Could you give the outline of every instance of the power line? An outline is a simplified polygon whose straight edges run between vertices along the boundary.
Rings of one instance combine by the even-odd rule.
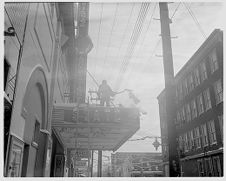
[[[96,58],[98,54],[99,45],[99,41],[100,29],[102,21],[103,11],[103,4],[102,2],[101,7],[100,20],[99,25],[98,38],[97,45],[96,54]],[[97,63],[95,63],[94,73],[96,76],[96,67]]]
[[[120,44],[119,49],[120,50],[123,42],[125,38],[125,34],[127,33],[128,26],[131,19],[132,15],[134,9],[135,3],[133,3],[132,8],[130,12],[130,13],[127,23],[125,30],[123,34],[122,39]]]
[[[119,57],[120,57],[120,52],[123,42],[124,41],[126,36],[125,36],[128,31],[129,24],[131,20],[132,16],[132,14],[134,10],[135,3],[133,3],[132,6],[129,16],[126,26],[126,27],[123,34],[121,39],[120,46],[118,48],[118,52],[116,58]]]
[[[116,17],[118,11],[119,3],[117,3],[114,15],[114,18],[111,30],[110,35],[110,37],[108,43],[107,50],[105,56],[104,62],[103,65],[103,69],[105,66],[105,64],[107,60],[108,56],[109,47],[111,42],[112,34],[114,27],[115,27]]]
[[[152,55],[153,57],[158,47],[161,42],[161,38],[160,37],[156,44],[153,50],[152,51],[150,58],[147,59],[146,60],[144,64],[145,66],[146,64],[147,63],[149,59],[151,59]],[[171,17],[170,16],[171,21],[173,19],[181,4],[181,2],[180,2],[174,11]],[[146,67],[146,66],[142,69],[142,73]],[[137,80],[139,77],[136,78],[136,79]]]
[[[140,47],[139,48],[138,52],[140,52],[140,50],[141,48],[144,44],[147,34],[147,33],[149,30],[150,29],[154,14],[155,14],[155,9],[156,11],[157,5],[159,3],[156,3],[153,9],[153,11],[151,15],[151,17],[149,21],[149,23],[144,36],[142,37],[144,37],[141,42],[142,43]],[[133,72],[131,71],[130,71],[129,75]],[[131,70],[133,69],[132,67]],[[140,54],[142,53],[138,53]]]
[[[116,79],[116,84],[115,86],[117,91],[120,87],[121,83],[122,79],[121,79],[126,71],[130,61],[132,55],[136,44],[141,32],[142,28],[143,28],[143,24],[147,14],[150,4],[151,3],[142,3],[142,4],[139,15],[137,19],[137,21],[134,28],[132,35],[130,39],[130,43],[127,49],[127,51],[123,59],[123,63],[122,63],[120,71],[118,77],[118,79]]]
[[[178,10],[181,4],[181,1],[176,8],[173,14],[172,14],[171,18],[172,20]]]
[[[128,50],[130,47],[132,43],[130,42],[132,41],[134,37],[133,38],[134,34],[134,33],[137,29],[137,23],[139,22],[141,15],[141,13],[143,13],[142,9],[144,4],[142,2],[138,16],[138,19],[137,17],[136,22],[134,26],[132,34],[129,41],[130,43],[127,48],[127,53],[128,51]],[[120,74],[122,70],[121,70],[125,63],[125,59],[123,59],[121,67],[119,74]]]
[[[194,21],[198,28],[205,40],[207,37],[205,34],[205,33],[202,28],[195,15],[189,6],[185,3],[183,3],[186,8]]]

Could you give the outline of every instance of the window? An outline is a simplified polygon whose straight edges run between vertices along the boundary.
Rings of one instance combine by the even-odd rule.
[[[178,94],[178,99],[181,100],[182,100],[183,96],[183,93],[182,84],[179,84],[177,88],[178,88],[178,92],[177,90]]]
[[[189,145],[188,143],[189,149],[189,150],[193,150],[194,148],[194,140],[193,131],[192,130],[188,132],[188,141]]]
[[[204,60],[200,65],[200,71],[201,81],[203,81],[207,79],[207,71],[206,66]]]
[[[209,121],[207,124],[208,124],[208,128],[210,143],[211,145],[216,143],[217,142],[216,138],[216,134],[214,120]]]
[[[185,97],[188,93],[188,89],[187,80],[185,78],[183,82],[184,95]]]
[[[191,114],[190,105],[188,103],[185,107],[186,111],[186,118],[187,122],[191,121]]]
[[[216,47],[209,57],[209,58],[210,65],[211,73],[213,73],[219,68],[218,63],[216,51]]]
[[[210,158],[205,158],[205,168],[206,176],[210,177],[213,176],[213,167],[211,158],[209,157]]]
[[[193,119],[197,117],[197,110],[196,103],[195,99],[191,101],[191,105],[192,119]]]
[[[180,124],[181,122],[180,113],[181,112],[177,111],[177,124]]]
[[[199,176],[202,176],[200,177],[204,176],[204,167],[203,160],[202,159],[198,159],[197,162],[198,166]]]
[[[212,107],[211,104],[210,94],[209,89],[206,89],[203,93],[205,105],[206,111],[210,109]]]
[[[197,103],[198,107],[199,115],[203,113],[204,111],[204,107],[203,103],[202,94],[201,94],[199,95],[198,95],[197,99]]]
[[[208,145],[208,141],[207,130],[206,124],[202,124],[204,125],[201,125],[201,132],[202,144],[204,147]]]
[[[189,148],[188,144],[188,140],[187,133],[185,133],[184,136],[184,151],[187,152]]]
[[[219,80],[214,83],[214,88],[215,94],[216,104],[218,104],[223,101],[223,91],[222,87],[221,80]]]
[[[183,142],[183,138],[180,134],[179,139],[179,148],[182,152],[183,150],[183,145],[184,147]]]
[[[221,171],[221,166],[219,156],[214,156],[213,159],[213,164],[214,176],[223,176],[222,172]]]
[[[189,91],[192,91],[194,88],[194,84],[193,75],[191,73],[188,79],[188,83]]]
[[[196,127],[194,130],[194,140],[196,148],[201,148],[201,141],[200,136],[199,127]]]
[[[221,116],[218,116],[219,123],[221,135],[222,140],[223,142],[223,115],[219,115]]]
[[[197,67],[194,72],[194,80],[195,86],[198,86],[200,83],[199,70]]]
[[[184,107],[182,107],[181,114],[181,118],[182,124],[185,123],[186,118],[185,117],[185,112]]]

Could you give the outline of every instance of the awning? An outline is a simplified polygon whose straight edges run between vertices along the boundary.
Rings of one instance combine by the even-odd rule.
[[[139,129],[140,125],[139,112],[137,108],[129,108],[109,107],[105,107],[93,105],[81,104],[82,105],[74,104],[55,104],[53,110],[52,119],[52,123],[53,127],[66,147],[68,148],[98,150],[110,150],[115,151],[135,133]]]

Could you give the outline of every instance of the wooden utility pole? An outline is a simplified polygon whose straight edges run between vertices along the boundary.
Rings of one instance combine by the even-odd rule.
[[[168,132],[168,140],[169,162],[169,175],[170,177],[174,177],[179,176],[179,159],[177,153],[176,129],[175,127],[176,109],[176,93],[175,89],[173,61],[172,52],[171,41],[170,28],[169,24],[171,20],[169,19],[168,6],[166,2],[161,2],[159,3],[160,11],[161,33],[162,38],[163,58],[164,71],[165,83],[165,89],[166,111],[166,117]]]
[[[91,177],[93,177],[93,163],[94,157],[93,159],[94,155],[94,150],[92,150],[91,153]]]
[[[98,177],[102,177],[102,150],[98,150]]]

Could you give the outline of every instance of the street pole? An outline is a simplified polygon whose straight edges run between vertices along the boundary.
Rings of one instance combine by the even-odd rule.
[[[91,177],[93,177],[93,162],[94,150],[92,150],[91,153],[92,153],[91,156]]]
[[[176,106],[176,99],[175,101],[176,95],[174,77],[173,59],[172,54],[171,40],[170,29],[169,23],[170,23],[168,8],[168,6],[166,2],[161,2],[159,3],[160,11],[161,33],[162,38],[163,58],[164,71],[165,83],[165,89],[166,111],[166,117],[168,133],[168,137],[169,165],[169,175],[170,177],[174,177],[178,176],[179,169],[178,165],[179,161],[177,153],[176,134],[175,124]]]
[[[98,150],[98,177],[102,177],[102,150]]]

